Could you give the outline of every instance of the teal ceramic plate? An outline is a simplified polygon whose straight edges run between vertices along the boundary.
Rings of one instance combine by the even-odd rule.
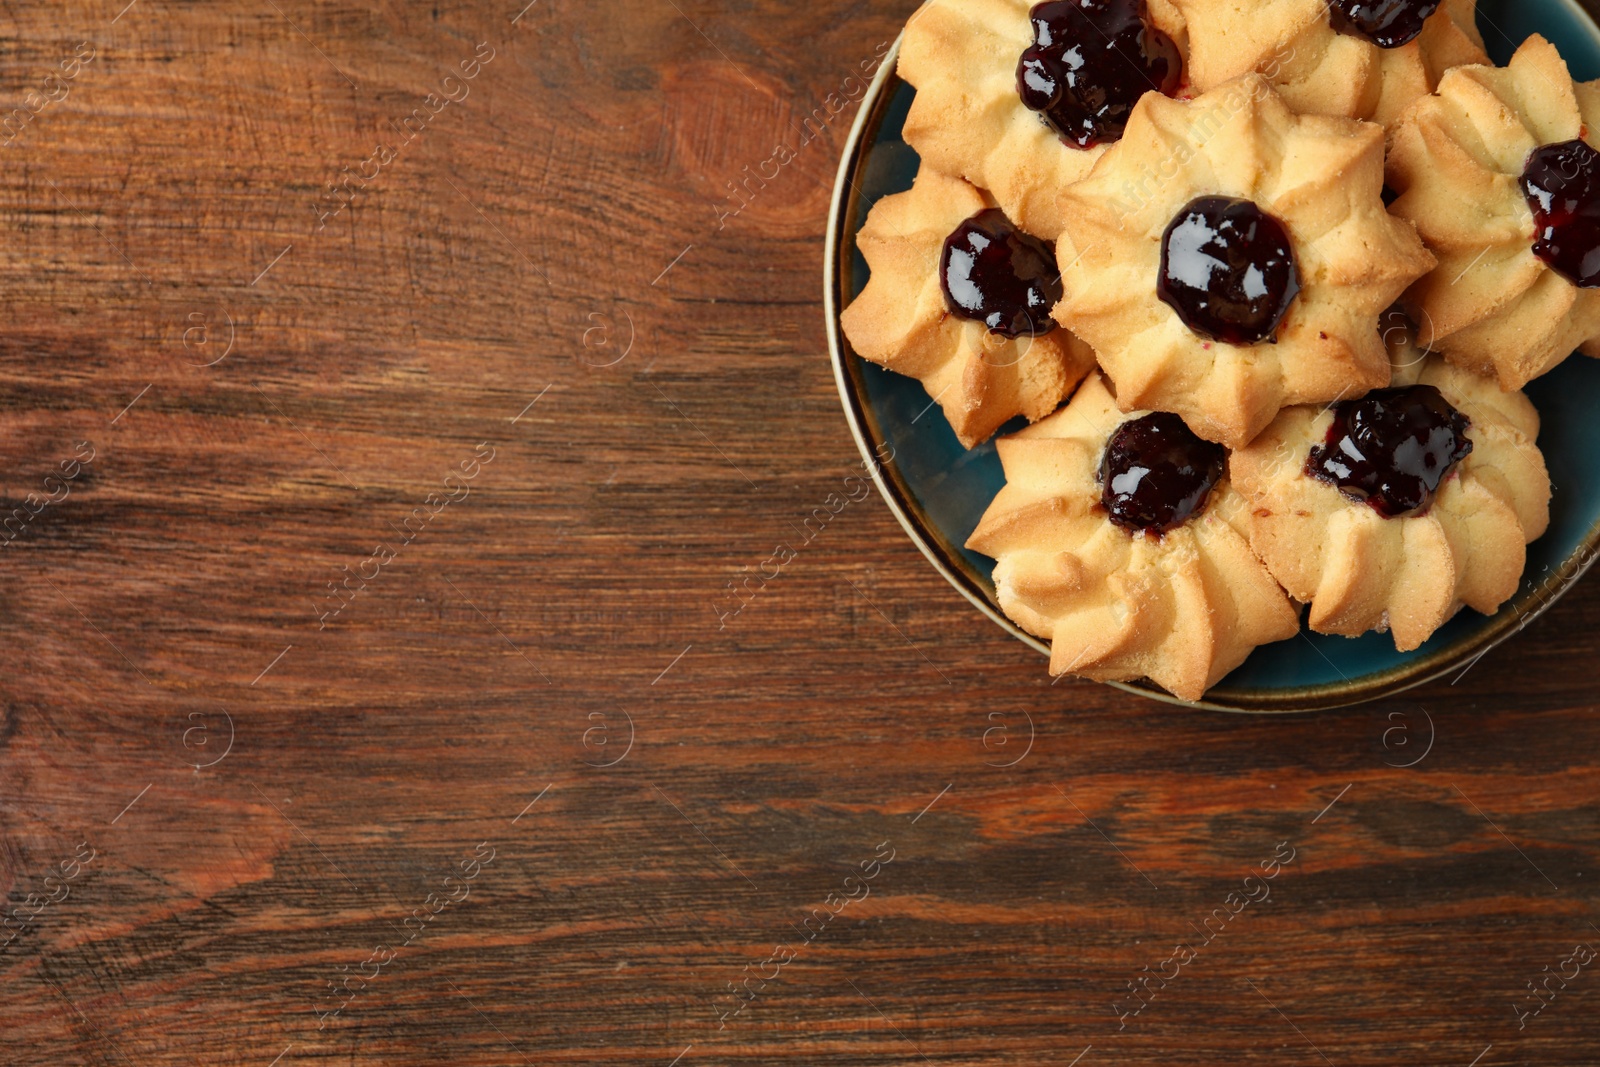
[[[839,327],[838,313],[866,284],[867,266],[855,247],[855,236],[877,199],[910,188],[919,159],[900,136],[914,90],[893,73],[897,44],[865,98],[841,165],[829,225],[825,275],[825,300],[834,369],[848,419],[863,456],[893,456],[878,470],[877,483],[892,511],[937,570],[994,622],[1043,653],[1046,646],[1005,619],[997,604],[991,577],[993,561],[962,547],[1004,481],[993,443],[966,452],[918,382],[880,369],[853,355]],[[1282,712],[1335,707],[1380,698],[1464,668],[1530,623],[1581,576],[1600,550],[1600,419],[1595,419],[1591,398],[1600,397],[1600,360],[1575,356],[1527,389],[1544,419],[1540,440],[1554,484],[1550,532],[1529,547],[1528,568],[1518,595],[1491,618],[1464,610],[1419,650],[1399,654],[1386,634],[1350,639],[1303,632],[1297,639],[1261,648],[1195,706],[1231,711]],[[1574,0],[1479,0],[1479,20],[1491,56],[1502,65],[1527,36],[1538,32],[1555,43],[1579,81],[1600,77],[1600,31]],[[1155,699],[1176,702],[1153,684],[1137,683],[1120,687]]]

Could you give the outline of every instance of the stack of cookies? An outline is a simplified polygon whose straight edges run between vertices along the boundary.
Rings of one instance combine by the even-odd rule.
[[[1600,157],[1588,139],[1600,126],[1600,83],[1575,84],[1555,47],[1534,36],[1502,70],[1489,64],[1470,0],[928,0],[905,30],[898,72],[918,90],[904,132],[923,163],[911,190],[879,201],[857,238],[872,278],[842,322],[858,355],[923,382],[965,447],[974,449],[1019,415],[1033,424],[996,442],[1007,480],[968,543],[994,559],[999,604],[1018,625],[1053,644],[1051,671],[1110,681],[1149,678],[1184,700],[1197,700],[1261,644],[1294,638],[1302,622],[1325,634],[1390,633],[1400,651],[1414,650],[1463,607],[1492,614],[1518,589],[1530,543],[1549,525],[1550,480],[1536,442],[1540,417],[1520,389],[1578,349],[1600,357]]]

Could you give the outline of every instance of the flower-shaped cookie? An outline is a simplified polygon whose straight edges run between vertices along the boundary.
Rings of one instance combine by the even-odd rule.
[[[1201,93],[1248,72],[1265,73],[1295,111],[1369,120],[1387,126],[1413,101],[1433,91],[1443,73],[1456,65],[1488,62],[1475,21],[1475,0],[1279,0],[1245,3],[1233,0],[1174,0],[1188,25],[1189,81]]]
[[[1354,120],[1293,114],[1261,75],[1249,75],[1185,103],[1148,93],[1136,107],[1123,139],[1110,148],[1091,176],[1066,191],[1067,227],[1056,247],[1067,291],[1056,317],[1094,348],[1124,410],[1149,409],[1176,412],[1202,437],[1236,448],[1246,444],[1287,405],[1331,400],[1388,384],[1389,362],[1377,330],[1378,315],[1434,263],[1409,224],[1388,214],[1382,200],[1384,132],[1379,126]]]
[[[1173,93],[1180,86],[1182,23],[1169,0],[1064,0],[1036,5],[1031,0],[928,0],[907,23],[897,72],[918,91],[904,125],[904,137],[928,165],[989,190],[1003,211],[1030,232],[1053,241],[1062,228],[1059,190],[1085,176],[1120,131],[1135,100],[1153,88]]]
[[[1535,35],[1525,42],[1505,69],[1474,65],[1450,71],[1440,82],[1437,95],[1419,100],[1396,124],[1388,167],[1390,186],[1400,194],[1391,210],[1413,222],[1438,259],[1438,267],[1414,286],[1405,298],[1429,346],[1459,364],[1498,378],[1503,389],[1518,389],[1563,361],[1575,348],[1600,357],[1600,280],[1583,262],[1600,250],[1600,158],[1589,145],[1600,122],[1600,81],[1575,85],[1552,44]]]
[[[1054,411],[1095,364],[1093,353],[1051,317],[1051,307],[1060,294],[1058,271],[1051,246],[1018,230],[970,184],[923,167],[910,191],[884,198],[874,206],[856,242],[872,270],[867,287],[842,315],[842,326],[856,353],[893,371],[918,378],[943,411],[962,444],[971,449],[989,438],[1003,423],[1020,414],[1034,422]]]
[[[1526,397],[1415,348],[1408,333],[1392,332],[1395,387],[1324,409],[1309,405],[1286,410],[1247,448],[1234,452],[1229,466],[1233,483],[1249,502],[1251,544],[1294,598],[1310,604],[1309,625],[1318,632],[1351,636],[1387,629],[1401,652],[1418,647],[1464,605],[1490,615],[1515,593],[1525,567],[1526,544],[1542,536],[1549,522],[1550,479],[1537,445],[1539,417]]]
[[[1197,438],[1171,415],[1120,412],[1101,375],[1091,375],[1067,406],[1049,418],[996,442],[1007,480],[967,545],[997,560],[994,578],[1000,604],[1010,618],[1027,631],[1052,642],[1051,672],[1108,681],[1150,678],[1182,699],[1195,701],[1260,645],[1296,635],[1299,613],[1248,545],[1248,505],[1226,479],[1226,450]]]

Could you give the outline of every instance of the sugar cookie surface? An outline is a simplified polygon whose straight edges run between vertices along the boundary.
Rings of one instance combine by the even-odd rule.
[[[1250,542],[1292,597],[1310,605],[1309,624],[1317,632],[1355,636],[1374,630],[1391,632],[1400,652],[1417,648],[1464,605],[1491,615],[1516,592],[1524,570],[1527,544],[1543,535],[1549,522],[1550,479],[1536,442],[1540,418],[1527,398],[1416,348],[1408,337],[1393,347],[1395,385],[1431,384],[1468,419],[1472,449],[1440,486],[1430,506],[1416,515],[1391,519],[1305,471],[1310,449],[1324,443],[1335,413],[1311,405],[1287,409],[1247,448],[1234,452],[1229,466],[1233,483],[1248,501]]]
[[[1099,467],[1108,442],[1120,425],[1145,413],[1122,413],[1100,374],[1089,377],[1068,405],[1051,417],[996,442],[1007,480],[967,545],[996,559],[995,583],[1001,607],[1016,624],[1052,644],[1051,671],[1105,681],[1127,681],[1147,677],[1182,699],[1197,700],[1260,645],[1293,637],[1299,630],[1298,612],[1248,544],[1248,504],[1226,479],[1216,484],[1202,510],[1161,537],[1131,532],[1113,523],[1103,506]]]
[[[1540,36],[1523,43],[1508,67],[1468,66],[1450,71],[1441,81],[1437,95],[1419,100],[1397,122],[1388,164],[1388,183],[1399,194],[1391,210],[1414,223],[1439,263],[1406,294],[1406,303],[1420,327],[1423,342],[1457,364],[1498,379],[1503,389],[1515,390],[1552,369],[1576,349],[1600,357],[1600,290],[1579,288],[1534,254],[1535,219],[1518,181],[1534,148],[1579,139],[1592,143],[1600,118],[1600,82],[1574,84],[1557,50]]]
[[[975,321],[952,314],[939,282],[940,263],[945,240],[961,224],[990,205],[974,187],[924,167],[910,191],[884,198],[874,206],[856,241],[872,272],[867,287],[842,315],[842,327],[856,353],[891,370],[919,379],[941,407],[964,447],[972,448],[988,439],[1007,421],[1021,414],[1033,422],[1053,412],[1094,365],[1093,353],[1064,328],[1040,335],[1006,338]]]
[[[1094,348],[1123,408],[1174,411],[1200,436],[1236,448],[1245,445],[1287,405],[1331,400],[1388,384],[1389,364],[1377,327],[1379,314],[1434,263],[1410,224],[1388,214],[1382,199],[1384,134],[1379,126],[1354,120],[1293,114],[1263,76],[1251,74],[1186,103],[1149,93],[1141,100],[1122,140],[1110,148],[1090,177],[1066,190],[1067,228],[1056,245],[1067,291],[1056,317]],[[1164,233],[1193,198],[1218,194],[1250,200],[1287,229],[1298,265],[1300,291],[1271,341],[1239,346],[1196,334],[1157,294]]]

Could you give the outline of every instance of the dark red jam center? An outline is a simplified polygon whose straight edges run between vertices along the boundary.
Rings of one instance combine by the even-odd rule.
[[[1520,184],[1532,211],[1536,229],[1533,252],[1578,287],[1600,288],[1600,154],[1581,139],[1537,148],[1530,154]]]
[[[1017,69],[1018,91],[1025,106],[1038,113],[1065,142],[1084,149],[1121,138],[1134,105],[1146,92],[1155,91],[1172,96],[1182,80],[1182,60],[1175,41],[1150,23],[1144,0],[1055,0],[1035,5],[1030,12],[1036,42],[1023,52]]]
[[[1203,197],[1190,202],[1170,224],[1163,238],[1158,294],[1193,332],[1227,343],[1243,346],[1276,339],[1277,328],[1301,288],[1290,238],[1281,223],[1248,200],[1224,197]]]
[[[1352,36],[1360,36],[1385,49],[1398,48],[1414,40],[1422,31],[1425,22],[1441,5],[1439,0],[1331,0],[1330,14],[1334,30]]]
[[[1456,464],[1472,452],[1474,444],[1465,436],[1471,422],[1430,385],[1374,391],[1362,399],[1337,403],[1325,445],[1312,447],[1306,466],[1306,474],[1335,486],[1353,499],[1365,501],[1386,518],[1402,517],[1426,510],[1439,486]]]
[[[1110,438],[1101,466],[1102,502],[1114,524],[1129,531],[1160,535],[1181,525],[1204,508],[1212,490],[1224,473],[1227,455],[1225,448],[1198,438],[1176,414],[1156,413],[1123,423]]]
[[[967,220],[945,240],[939,276],[947,306],[953,314],[984,323],[990,330],[1009,338],[1043,335],[1058,327],[1050,312],[1063,297],[1063,285],[1052,245],[1020,231],[1000,209],[987,209]]]

